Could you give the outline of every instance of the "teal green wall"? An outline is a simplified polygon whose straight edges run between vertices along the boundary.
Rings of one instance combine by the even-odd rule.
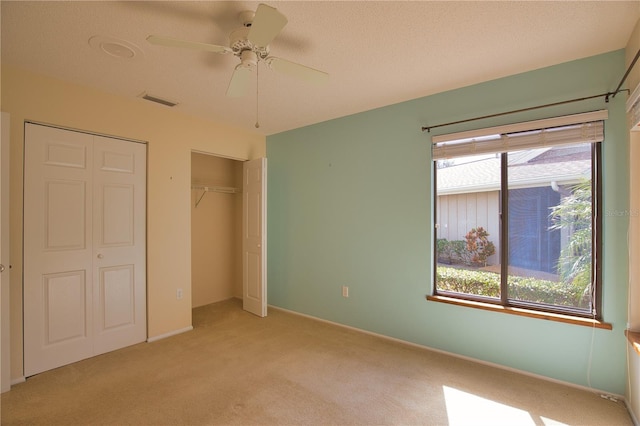
[[[438,129],[426,134],[420,127],[603,93],[615,89],[624,71],[624,51],[618,51],[454,90],[274,135],[267,137],[268,179],[268,304],[434,348],[581,385],[624,395],[625,383],[625,335],[628,273],[627,244],[628,217],[612,214],[604,216],[604,287],[603,304],[604,320],[613,324],[612,331],[502,314],[426,301],[432,289],[432,212],[430,144],[432,135],[599,109],[609,109],[604,148],[604,212],[623,212],[628,209],[628,134],[625,123],[624,93],[605,103],[603,98]],[[350,298],[341,297],[341,286],[349,286]]]

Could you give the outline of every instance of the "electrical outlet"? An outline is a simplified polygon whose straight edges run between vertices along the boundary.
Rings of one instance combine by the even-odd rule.
[[[350,297],[349,296],[349,287],[347,286],[342,286],[342,296],[346,298]]]
[[[176,292],[176,296],[177,300],[181,300],[183,297],[183,290],[182,288],[178,288]]]

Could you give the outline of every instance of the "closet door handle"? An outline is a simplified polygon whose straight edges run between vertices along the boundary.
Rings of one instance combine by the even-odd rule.
[[[102,259],[104,256],[103,254],[99,253],[97,256],[98,259]]]
[[[0,273],[4,272],[5,270],[5,266],[2,264],[0,264]]]

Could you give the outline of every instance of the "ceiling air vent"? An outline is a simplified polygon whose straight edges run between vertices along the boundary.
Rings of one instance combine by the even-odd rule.
[[[139,96],[143,99],[160,104],[170,107],[173,107],[177,105],[177,103],[157,97],[157,96],[150,95],[146,93],[143,93]]]

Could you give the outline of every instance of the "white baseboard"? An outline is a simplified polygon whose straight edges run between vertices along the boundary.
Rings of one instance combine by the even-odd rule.
[[[149,338],[147,339],[147,343],[151,343],[160,340],[176,335],[193,330],[193,326],[189,326],[184,328],[176,330]]]
[[[22,383],[24,383],[26,380],[24,376],[17,378],[11,380],[10,384],[8,389],[2,390],[1,394],[2,393],[5,393],[10,391],[11,390],[11,386],[16,385]]]
[[[605,391],[577,384],[556,379],[546,376],[482,360],[438,349],[385,335],[365,330],[302,313],[272,305],[268,305],[268,307],[315,320],[381,338],[425,350],[427,350],[465,360],[492,367],[555,383],[583,390],[600,395],[604,395],[613,397],[622,402],[627,403],[624,396],[615,394]]]
[[[11,380],[11,384],[12,386],[15,385],[22,383],[23,383],[27,380],[26,379],[24,376],[20,376],[22,377],[15,378]]]

